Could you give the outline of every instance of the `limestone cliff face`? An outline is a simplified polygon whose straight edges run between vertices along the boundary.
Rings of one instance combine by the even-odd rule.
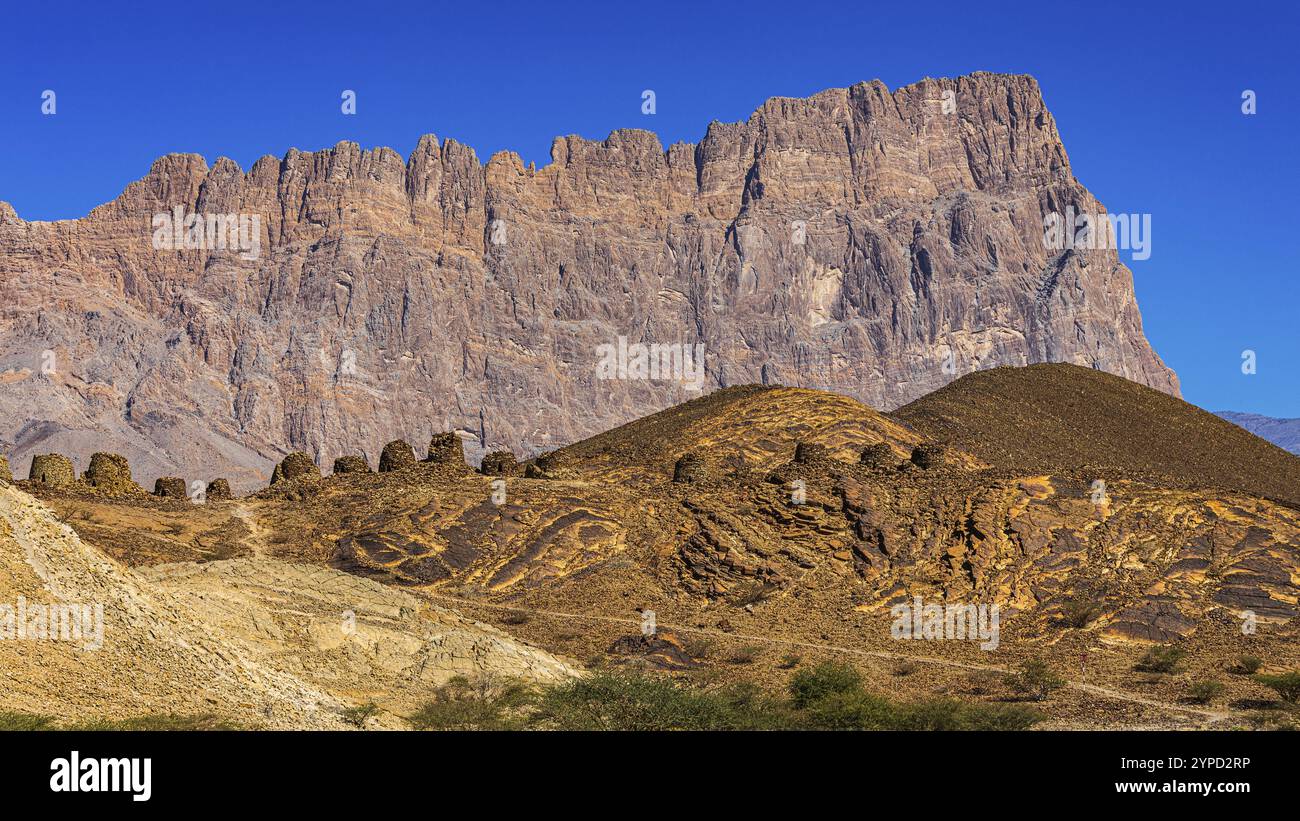
[[[223,474],[243,489],[267,479],[273,459],[294,448],[314,454],[319,465],[360,450],[374,463],[384,442],[456,428],[475,434],[468,455],[509,447],[523,454],[555,447],[696,395],[689,379],[602,379],[602,353],[635,343],[704,347],[702,390],[753,382],[822,387],[847,393],[885,410],[906,403],[979,366],[1061,361],[1093,366],[1176,395],[1178,382],[1145,341],[1129,271],[1111,250],[1052,251],[1042,243],[1045,213],[1104,210],[1073,176],[1065,150],[1033,77],[983,74],[927,81],[892,91],[877,80],[800,99],[772,98],[742,124],[711,123],[702,142],[663,148],[652,133],[624,129],[601,141],[558,137],[548,166],[536,170],[508,152],[481,163],[470,147],[426,135],[406,161],[387,147],[365,152],[354,143],[260,159],[246,172],[224,157],[210,167],[196,155],[166,155],[114,200],[79,220],[29,224],[0,202],[0,442],[23,477],[30,453],[63,450],[83,464],[93,449],[122,451],[146,485],[162,473],[201,479]],[[235,249],[156,250],[154,216],[181,207],[185,213],[257,216],[256,259]]]

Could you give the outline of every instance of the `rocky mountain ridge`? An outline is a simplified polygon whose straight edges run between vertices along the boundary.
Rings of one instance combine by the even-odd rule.
[[[538,170],[505,151],[482,163],[467,145],[426,135],[407,160],[387,147],[366,151],[354,143],[260,159],[245,173],[232,160],[168,154],[117,198],[78,220],[28,223],[0,202],[0,445],[22,477],[32,454],[110,449],[128,456],[145,486],[162,474],[202,480],[225,475],[238,490],[262,485],[283,453],[304,449],[320,464],[361,451],[374,463],[384,442],[460,429],[472,458],[505,447],[530,456],[719,387],[750,382],[838,389],[881,409],[896,408],[978,367],[1064,361],[1101,369],[1176,395],[1178,382],[1144,338],[1130,274],[1113,250],[1045,249],[1042,222],[1048,212],[1105,210],[1074,177],[1056,126],[1033,77],[981,73],[954,79],[930,79],[892,91],[879,81],[825,91],[805,99],[773,98],[742,123],[712,123],[700,143],[663,147],[651,132],[620,129],[603,141],[558,137],[550,164]],[[234,217],[225,249],[159,241],[159,215]],[[602,346],[634,347],[612,377],[600,370]],[[681,378],[682,355],[702,344],[703,378]],[[662,346],[649,353],[668,370],[647,370],[638,344]]]

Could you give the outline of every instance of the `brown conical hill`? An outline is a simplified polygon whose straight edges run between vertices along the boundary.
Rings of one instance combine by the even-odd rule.
[[[1291,454],[1210,413],[1170,395],[1098,370],[1062,363],[1012,368],[995,368],[970,374],[890,414],[929,439],[947,441],[993,466],[1022,472],[1093,471],[1103,480],[1108,469],[1121,475],[1163,477],[1180,485],[1219,488],[1300,503],[1300,457]]]
[[[597,474],[623,478],[643,475],[672,476],[678,459],[690,451],[721,467],[743,467],[753,470],[767,470],[790,461],[798,444],[825,446],[829,455],[855,462],[864,446],[884,441],[894,443],[902,452],[910,452],[922,439],[894,420],[849,397],[817,390],[774,386],[748,385],[726,388],[670,408],[548,454],[553,465],[585,475]]]

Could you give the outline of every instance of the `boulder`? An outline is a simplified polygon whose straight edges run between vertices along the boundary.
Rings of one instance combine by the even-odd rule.
[[[184,499],[188,498],[187,487],[186,483],[183,478],[175,477],[160,477],[155,481],[154,495],[162,498]]]
[[[54,487],[63,487],[73,484],[75,480],[75,470],[71,461],[61,454],[53,453],[33,456],[28,480]]]
[[[416,464],[416,461],[412,447],[406,441],[398,439],[392,441],[385,445],[382,451],[379,463],[379,472],[389,472],[401,469]]]
[[[350,455],[334,459],[333,468],[333,474],[358,473],[370,473],[371,471],[369,464],[363,456],[357,455]]]

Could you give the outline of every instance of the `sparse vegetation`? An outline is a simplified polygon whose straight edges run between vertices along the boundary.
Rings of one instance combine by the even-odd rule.
[[[532,690],[516,685],[476,686],[462,679],[441,688],[433,699],[410,718],[413,725],[421,729],[520,729],[660,731],[671,730],[972,730],[1025,729],[1042,719],[1037,712],[1021,705],[991,705],[936,698],[915,703],[902,702],[866,691],[859,672],[847,664],[825,663],[792,674],[785,696],[768,692],[751,682],[721,685],[624,670],[596,672],[585,677]]]
[[[1208,680],[1193,682],[1189,687],[1188,699],[1194,704],[1208,704],[1224,692],[1225,686],[1220,682]]]
[[[30,731],[49,730],[72,731],[209,731],[246,729],[241,726],[213,714],[151,714],[123,719],[96,718],[68,721],[60,721],[45,715],[11,711],[0,711],[0,731]]]
[[[1055,672],[1047,662],[1041,659],[1034,658],[1022,662],[1016,672],[1007,676],[1006,682],[1014,691],[1035,701],[1044,701],[1054,691],[1065,685],[1065,680]]]
[[[1255,675],[1263,666],[1263,661],[1259,658],[1252,655],[1241,655],[1237,660],[1235,664],[1230,668],[1230,672],[1239,675]]]
[[[716,642],[712,639],[698,635],[688,635],[681,640],[682,648],[692,659],[701,660],[712,658],[716,648]]]
[[[415,728],[431,730],[499,730],[518,729],[525,725],[521,710],[533,697],[528,687],[516,682],[498,682],[488,678],[472,681],[463,676],[456,676],[435,690],[434,698],[424,704],[409,720]]]
[[[918,669],[918,665],[914,662],[907,660],[902,660],[895,664],[892,671],[895,676],[900,677],[904,677],[912,675]]]
[[[1255,676],[1255,680],[1274,690],[1284,702],[1290,705],[1296,705],[1300,700],[1300,672],[1293,671],[1279,674],[1259,674]]]
[[[825,662],[813,668],[798,671],[792,676],[789,686],[789,691],[795,707],[803,710],[816,702],[829,696],[858,692],[862,686],[862,678],[857,669],[848,664],[833,662]]]
[[[754,645],[746,645],[735,650],[731,653],[728,659],[729,662],[736,665],[745,665],[752,664],[758,657],[761,651],[760,648]]]
[[[519,610],[508,610],[501,615],[500,620],[504,625],[516,626],[526,624],[530,620],[529,613]]]
[[[54,729],[52,717],[43,715],[10,711],[0,711],[0,731],[29,731]]]
[[[347,708],[342,713],[342,717],[344,721],[358,728],[363,728],[368,720],[376,714],[380,708],[372,701],[365,704]]]
[[[1137,664],[1134,669],[1141,672],[1165,674],[1176,672],[1179,666],[1186,655],[1186,651],[1179,647],[1171,645],[1152,646]]]
[[[793,669],[799,666],[802,661],[802,657],[796,654],[788,654],[782,657],[778,665],[780,669]]]

